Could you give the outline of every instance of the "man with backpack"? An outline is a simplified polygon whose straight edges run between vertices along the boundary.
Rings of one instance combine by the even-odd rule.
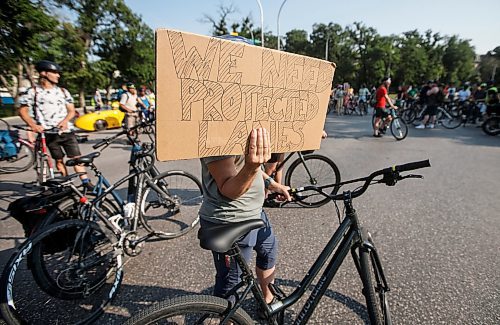
[[[71,120],[75,115],[75,110],[72,97],[67,90],[58,86],[61,71],[61,67],[56,63],[46,60],[42,60],[36,64],[36,69],[39,73],[39,84],[29,89],[20,97],[19,102],[20,103],[19,114],[22,120],[30,127],[33,132],[40,133],[45,132],[46,137],[46,142],[52,158],[56,161],[56,167],[63,176],[67,176],[67,170],[63,160],[65,154],[69,158],[75,158],[81,155],[77,138],[73,130],[73,126]],[[89,188],[93,188],[86,174],[82,174],[80,177],[84,186]],[[74,168],[75,172],[86,173],[85,167],[76,165]],[[58,132],[46,132],[57,128]]]
[[[136,88],[133,83],[127,83],[127,91],[122,94],[120,98],[120,110],[125,113],[125,117],[124,126],[129,129],[137,125],[139,117],[138,110],[138,97]]]

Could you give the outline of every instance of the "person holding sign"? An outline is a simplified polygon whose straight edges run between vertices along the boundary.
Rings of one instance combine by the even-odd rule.
[[[262,171],[261,166],[271,158],[269,134],[265,128],[258,128],[251,131],[248,140],[248,150],[244,156],[222,156],[201,158],[204,200],[200,209],[200,227],[208,227],[212,224],[233,223],[262,218],[267,226],[263,228],[254,230],[238,241],[242,254],[248,262],[251,258],[253,249],[257,252],[256,272],[267,303],[271,303],[274,297],[268,287],[274,280],[278,244],[271,225],[262,207],[265,196],[265,188],[281,194],[287,200],[291,200],[287,187],[269,180],[269,176]],[[241,272],[234,259],[227,255],[212,251],[216,274],[216,279],[214,289],[214,296],[224,297],[239,281]]]

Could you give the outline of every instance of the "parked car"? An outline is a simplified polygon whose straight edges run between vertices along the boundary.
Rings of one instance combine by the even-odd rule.
[[[98,131],[106,129],[118,128],[122,126],[122,122],[124,118],[125,114],[117,109],[110,109],[108,110],[102,110],[82,115],[75,120],[75,126],[81,129],[88,131]]]

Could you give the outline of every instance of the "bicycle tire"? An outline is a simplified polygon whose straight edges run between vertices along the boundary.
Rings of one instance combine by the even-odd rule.
[[[15,157],[8,159],[0,159],[0,172],[7,173],[16,173],[25,171],[32,167],[34,163],[35,159],[35,155],[32,148],[22,142],[18,142],[17,154]]]
[[[360,275],[363,285],[363,294],[365,297],[370,323],[374,325],[387,325],[392,324],[388,301],[384,290],[380,288],[381,278],[380,271],[374,257],[372,252],[364,247],[360,247],[359,250]]]
[[[331,159],[325,156],[317,154],[308,154],[303,156],[307,169],[304,167],[299,169],[299,166],[304,166],[301,159],[299,158],[292,162],[285,175],[285,185],[286,185],[292,188],[296,188],[311,185],[320,185],[337,184],[341,181],[341,177],[339,169]],[[319,207],[331,201],[330,199],[320,195],[313,195],[303,201],[297,201],[298,204],[305,207]],[[340,186],[333,186],[331,194],[336,194]],[[318,169],[313,166],[317,164],[321,164],[324,166]],[[309,175],[308,170],[315,175]],[[322,182],[322,184],[318,184],[318,180]]]
[[[442,112],[440,113],[445,115],[443,117],[439,117],[438,121],[440,121],[441,125],[447,129],[454,129],[459,127],[462,123],[462,117],[461,115],[457,116],[454,116],[444,111],[440,111]]]
[[[161,174],[152,179],[152,182],[159,186],[164,193],[160,193],[151,187],[147,185],[142,196],[140,204],[141,209],[140,218],[142,224],[147,231],[153,232],[160,238],[170,239],[182,236],[194,228],[199,222],[198,212],[203,200],[202,186],[199,180],[195,176],[183,171],[169,171]]]
[[[391,135],[392,134],[396,140],[400,141],[406,138],[408,134],[408,127],[405,121],[398,117],[394,117],[396,118],[393,118],[390,124]]]
[[[488,117],[482,124],[481,127],[484,133],[491,136],[495,136],[499,134],[500,134],[500,117],[498,116]]]
[[[406,109],[402,112],[401,117],[407,124],[412,124],[415,119],[417,115],[415,109],[411,108],[407,108],[409,109]]]
[[[100,316],[108,304],[116,295],[123,276],[122,252],[117,250],[115,244],[117,239],[112,232],[95,223],[78,220],[61,221],[50,226],[43,231],[27,239],[12,256],[5,267],[0,284],[0,312],[8,324],[40,323],[90,323]],[[58,283],[68,296],[71,291],[73,299],[58,296],[58,292],[46,293],[47,288],[40,288],[33,276],[33,271],[28,256],[35,246],[43,246],[44,253],[54,257],[54,270]],[[47,263],[44,259],[44,266],[47,267]]]
[[[231,304],[228,300],[213,296],[203,295],[191,295],[189,296],[183,296],[170,299],[157,303],[133,316],[124,323],[126,325],[139,325],[154,324],[163,321],[163,323],[168,320],[168,324],[200,324],[201,319],[204,325],[209,316],[215,317],[218,321],[229,309]],[[255,324],[251,317],[242,308],[238,308],[228,321],[229,324],[245,325]],[[169,319],[177,316],[177,319]],[[196,317],[196,314],[200,315]]]

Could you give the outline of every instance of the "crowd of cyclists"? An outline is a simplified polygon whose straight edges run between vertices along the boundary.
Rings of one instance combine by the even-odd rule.
[[[416,104],[425,109],[429,106],[442,105],[453,105],[460,108],[468,118],[468,122],[475,124],[480,123],[486,118],[493,115],[498,115],[500,107],[498,89],[493,81],[472,83],[467,81],[462,83],[459,87],[453,83],[446,84],[442,83],[437,80],[430,80],[418,86],[410,85],[401,85],[397,86],[395,96],[391,94],[394,99],[395,106],[403,110]],[[357,92],[349,83],[345,83],[332,87],[330,99],[329,110],[333,110],[338,115],[364,115],[368,113],[368,107],[374,107],[377,101],[376,94],[378,88],[374,86],[370,88],[363,84]],[[429,128],[435,127],[432,122],[426,126]],[[431,110],[429,116],[435,116],[435,112]],[[425,125],[417,125],[417,128],[425,128]]]

